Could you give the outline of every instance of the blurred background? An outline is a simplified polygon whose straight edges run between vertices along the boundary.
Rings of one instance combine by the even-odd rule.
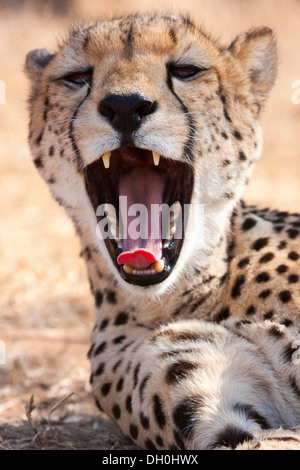
[[[264,147],[263,154],[245,194],[246,202],[283,210],[300,211],[300,101],[300,52],[300,0],[151,0],[0,0],[0,269],[0,340],[6,343],[6,364],[0,364],[0,423],[7,423],[0,434],[0,445],[4,430],[14,433],[7,425],[26,418],[24,407],[34,393],[37,419],[57,401],[67,394],[75,392],[68,402],[67,410],[63,406],[63,417],[56,415],[57,419],[75,419],[95,412],[94,405],[87,399],[89,390],[88,380],[89,367],[86,355],[93,318],[93,303],[90,295],[82,260],[78,257],[79,246],[70,223],[66,218],[62,209],[53,202],[45,185],[40,179],[32,163],[27,143],[27,127],[28,119],[26,102],[29,88],[23,69],[25,54],[32,49],[44,47],[52,49],[71,23],[81,19],[93,19],[99,16],[121,15],[139,11],[165,11],[173,13],[188,13],[197,21],[228,44],[237,34],[254,26],[265,25],[274,28],[278,38],[281,57],[281,70],[277,85],[267,105],[262,121],[264,133]],[[5,437],[12,447],[13,438]],[[298,80],[298,92],[292,85]]]

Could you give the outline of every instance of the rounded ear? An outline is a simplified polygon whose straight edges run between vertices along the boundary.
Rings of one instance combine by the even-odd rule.
[[[267,27],[258,27],[252,29],[247,32],[240,35],[232,42],[228,49],[234,57],[238,59],[249,79],[250,83],[250,90],[252,93],[259,112],[265,101],[270,94],[275,84],[278,72],[278,67],[279,63],[277,42],[273,30]]]
[[[53,58],[54,54],[50,52],[46,49],[35,49],[28,53],[26,57],[25,66],[26,73],[28,74],[30,78],[35,78],[35,76],[41,72],[49,63]]]

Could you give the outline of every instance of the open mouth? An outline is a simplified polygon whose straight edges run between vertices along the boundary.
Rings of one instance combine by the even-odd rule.
[[[170,274],[174,268],[180,254],[184,238],[184,229],[186,224],[185,209],[186,205],[190,204],[193,185],[193,171],[189,164],[168,159],[153,151],[127,146],[123,146],[104,155],[95,162],[86,167],[85,172],[86,188],[97,217],[98,226],[112,260],[124,280],[132,284],[144,286],[153,285],[164,281]]]

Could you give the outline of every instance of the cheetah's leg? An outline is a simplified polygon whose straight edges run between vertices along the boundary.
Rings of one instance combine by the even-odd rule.
[[[238,444],[258,438],[263,431],[284,427],[291,427],[299,424],[300,416],[295,411],[296,403],[285,389],[268,361],[256,345],[222,326],[197,320],[175,322],[152,331],[132,321],[122,325],[99,325],[94,331],[92,348],[90,352],[92,367],[92,380],[93,392],[97,403],[139,447],[149,449],[209,449],[224,446],[235,448]]]

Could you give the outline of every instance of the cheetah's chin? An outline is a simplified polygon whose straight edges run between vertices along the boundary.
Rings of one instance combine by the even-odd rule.
[[[157,152],[129,146],[123,146],[106,154],[85,168],[86,188],[97,217],[99,230],[112,260],[122,278],[128,283],[145,286],[161,283],[171,274],[179,257],[184,237],[184,225],[186,221],[183,216],[184,207],[191,202],[193,186],[193,171],[189,164],[165,158]]]

